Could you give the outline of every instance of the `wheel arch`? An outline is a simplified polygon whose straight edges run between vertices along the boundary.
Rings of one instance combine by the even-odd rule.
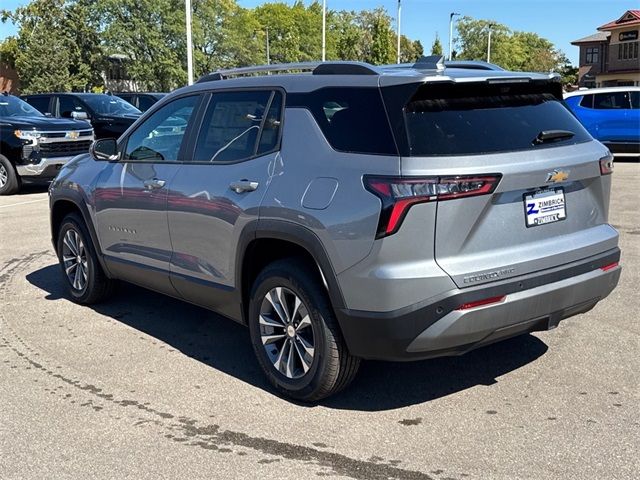
[[[50,215],[51,237],[54,249],[57,254],[58,231],[63,220],[69,213],[75,213],[79,215],[87,228],[97,255],[100,265],[107,276],[111,279],[111,275],[104,261],[97,234],[87,207],[79,194],[68,193],[63,195],[58,195],[51,200]]]
[[[316,270],[327,291],[334,311],[344,308],[344,301],[335,272],[327,254],[320,240],[313,232],[306,228],[288,221],[272,220],[258,220],[244,228],[237,254],[236,271],[236,277],[241,297],[242,305],[243,323],[247,324],[247,312],[249,301],[249,296],[253,282],[262,269],[268,264],[279,259],[291,257],[299,257],[310,263]]]

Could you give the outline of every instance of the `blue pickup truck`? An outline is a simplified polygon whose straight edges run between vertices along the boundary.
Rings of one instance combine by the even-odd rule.
[[[565,102],[591,134],[595,138],[607,146],[616,157],[640,157],[640,87],[622,87],[600,88],[571,92],[565,95]]]

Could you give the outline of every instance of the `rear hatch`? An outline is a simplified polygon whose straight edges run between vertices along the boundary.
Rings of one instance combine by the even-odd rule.
[[[465,188],[478,188],[478,194],[458,196],[449,192],[437,198],[434,258],[460,288],[488,283],[535,272],[574,262],[617,247],[617,232],[607,223],[610,183],[608,150],[591,138],[562,102],[558,83],[547,81],[509,82],[502,78],[500,83],[426,84],[417,90],[405,105],[403,126],[407,142],[401,165],[403,177],[437,178],[440,186],[459,176],[469,177]],[[481,188],[483,180],[493,184],[489,188]]]

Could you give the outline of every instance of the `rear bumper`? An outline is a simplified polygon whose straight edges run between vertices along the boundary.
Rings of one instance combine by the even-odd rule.
[[[31,178],[41,180],[54,178],[63,165],[78,155],[73,155],[71,156],[54,157],[48,158],[43,158],[37,163],[33,164],[17,165],[16,170],[20,177],[27,177],[26,179]]]
[[[601,268],[618,262],[621,250],[617,249],[577,262],[534,274],[478,287],[453,290],[423,303],[392,312],[366,312],[341,309],[337,314],[346,341],[351,353],[362,358],[388,360],[414,360],[452,355],[459,355],[475,348],[523,333],[553,328],[563,319],[589,310],[610,293],[618,283],[621,270],[619,266],[605,270]],[[503,295],[507,296],[502,302],[465,310],[456,310],[463,304]]]

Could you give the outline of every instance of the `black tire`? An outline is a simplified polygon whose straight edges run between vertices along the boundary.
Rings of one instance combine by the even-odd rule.
[[[57,251],[63,277],[71,298],[77,303],[86,305],[95,304],[105,300],[112,295],[115,288],[115,281],[108,278],[102,269],[97,257],[93,243],[82,218],[77,213],[71,213],[64,218],[58,230]],[[65,239],[68,233],[72,235],[77,235],[81,242],[80,251],[84,251],[85,262],[80,272],[86,271],[86,275],[81,276],[87,280],[78,288],[67,273],[67,269],[70,263],[65,261],[65,253],[67,253],[67,259],[70,252],[68,242],[65,246]],[[76,270],[81,267],[76,264]]]
[[[15,169],[6,157],[0,155],[0,195],[11,195],[17,193],[20,189],[21,184],[20,179]]]
[[[317,273],[301,260],[290,258],[276,261],[268,265],[258,276],[251,291],[248,320],[252,344],[260,366],[273,386],[283,395],[300,401],[311,402],[317,401],[332,395],[346,387],[355,377],[361,360],[349,354],[329,299]],[[297,296],[302,302],[301,311],[308,313],[306,324],[312,334],[314,354],[307,371],[300,373],[300,378],[291,378],[276,368],[272,360],[278,346],[269,354],[261,336],[275,332],[275,329],[260,324],[260,317],[268,300],[265,296],[277,288],[284,289],[295,300]],[[291,352],[300,367],[297,372],[302,372],[302,355]],[[287,329],[282,329],[285,333],[283,342],[289,341],[292,349],[297,337],[291,338],[286,335]]]

